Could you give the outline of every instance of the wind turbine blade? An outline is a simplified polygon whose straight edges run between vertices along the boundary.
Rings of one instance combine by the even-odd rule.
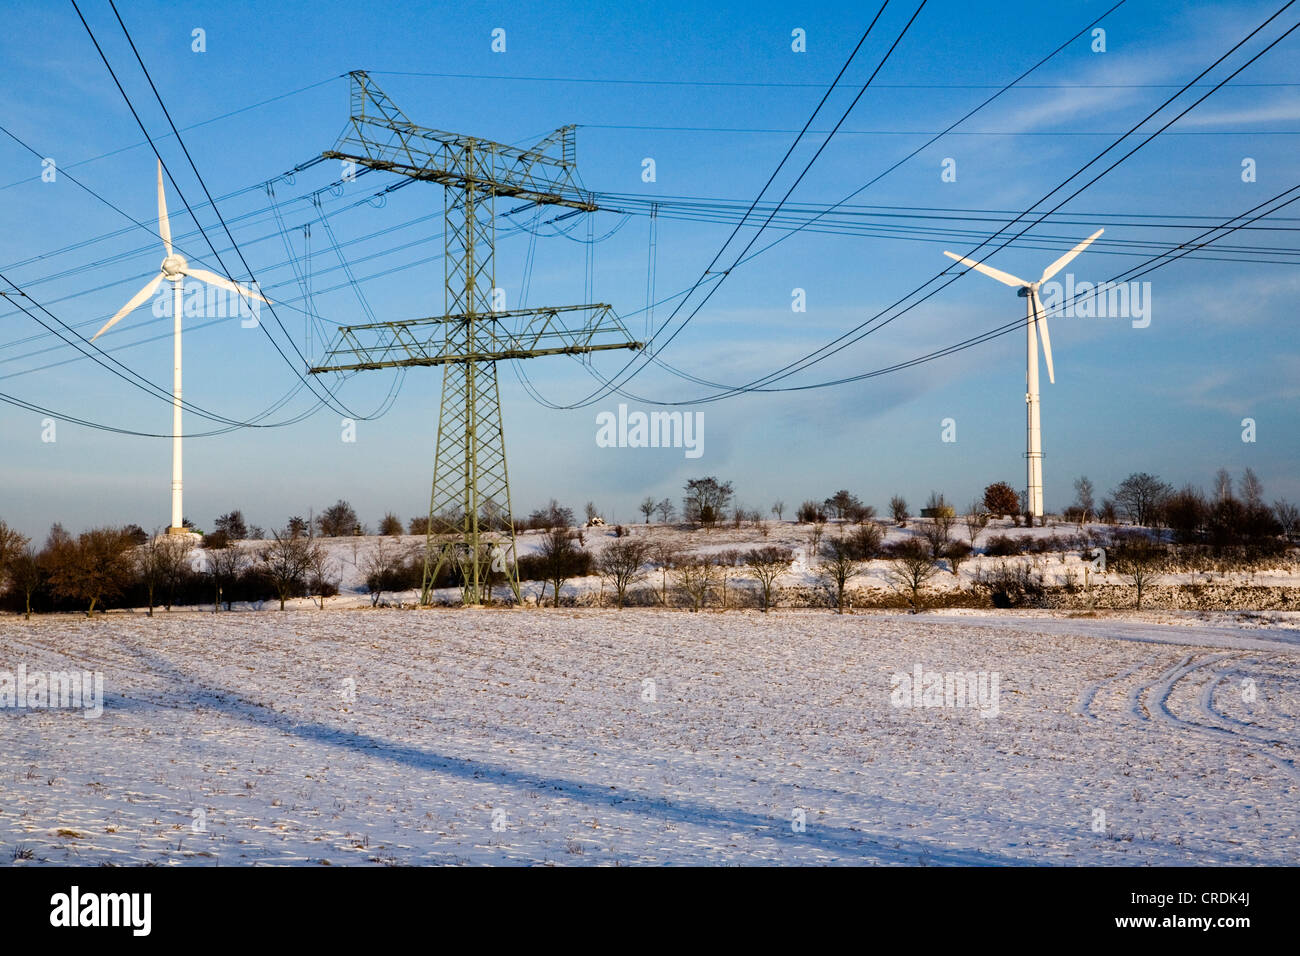
[[[168,215],[165,202],[163,182],[163,170],[161,160],[159,160],[157,177],[159,222],[159,232],[165,246],[167,256],[171,256],[173,252],[172,240]]]
[[[184,274],[212,285],[270,304],[269,300],[257,292],[207,270],[187,267],[183,270]]]
[[[1039,282],[1045,282],[1051,278],[1085,249],[1104,232],[1104,228],[1099,230],[1083,241],[1050,265],[1044,272]]]
[[[1033,296],[1034,315],[1037,328],[1042,345],[1047,367],[1050,383],[1054,384],[1054,372],[1051,345],[1046,316],[1043,311],[1041,301],[1035,292]]]
[[[1030,283],[982,263],[973,261],[944,250],[944,255],[968,266],[1006,285],[1013,287],[1028,287]]]
[[[142,304],[152,296],[165,277],[160,273],[142,289],[118,311],[116,315],[108,322],[91,338],[92,342],[132,311]]]

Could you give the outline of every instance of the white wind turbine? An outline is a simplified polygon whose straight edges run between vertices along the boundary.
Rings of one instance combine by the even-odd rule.
[[[164,195],[162,164],[159,160],[157,185],[158,191],[159,231],[166,253],[159,274],[134,296],[91,338],[92,342],[131,312],[151,298],[164,280],[173,282],[174,347],[172,509],[171,525],[168,534],[183,534],[182,485],[182,426],[181,421],[182,399],[182,304],[184,279],[191,277],[240,295],[269,303],[262,295],[207,270],[190,267],[185,258],[174,252]]]
[[[1041,334],[1050,382],[1055,383],[1049,332],[1038,293],[1039,286],[1054,276],[1102,234],[1104,230],[1100,229],[1048,266],[1038,281],[1029,282],[981,263],[944,251],[945,255],[974,269],[1004,284],[1018,289],[1017,295],[1027,299],[1027,361],[1026,384],[1027,424],[1027,485],[1028,511],[1031,516],[1041,519],[1043,515],[1042,460],[1037,333]]]

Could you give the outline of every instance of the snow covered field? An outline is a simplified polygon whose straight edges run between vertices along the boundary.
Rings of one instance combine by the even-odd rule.
[[[1154,615],[1080,618],[1043,614],[836,615],[823,611],[701,613],[573,609],[420,611],[328,610],[210,614],[0,619],[0,670],[99,670],[104,674],[104,714],[89,720],[76,710],[0,709],[0,864],[419,864],[474,863],[593,865],[737,863],[1028,864],[1294,864],[1300,861],[1300,632],[1290,617]],[[911,673],[923,671],[997,674],[996,717],[971,707],[901,707],[893,675]]]

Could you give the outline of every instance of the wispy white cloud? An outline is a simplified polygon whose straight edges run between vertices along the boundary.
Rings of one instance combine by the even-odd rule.
[[[1253,368],[1237,367],[1216,369],[1189,376],[1186,381],[1166,390],[1166,394],[1188,406],[1204,408],[1234,415],[1248,415],[1271,403],[1292,401],[1300,397],[1300,356],[1275,356],[1261,361],[1260,366]]]
[[[1232,109],[1219,109],[1203,112],[1199,109],[1190,113],[1175,126],[1200,127],[1213,127],[1252,124],[1281,123],[1300,121],[1300,97],[1288,92],[1276,95],[1270,102],[1261,103],[1256,100],[1250,108]]]

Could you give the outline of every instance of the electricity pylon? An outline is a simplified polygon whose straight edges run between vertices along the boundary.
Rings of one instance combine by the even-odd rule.
[[[574,126],[561,127],[529,150],[421,127],[411,122],[362,70],[351,76],[351,119],[339,141],[323,156],[444,185],[445,304],[442,316],[343,327],[312,373],[404,367],[444,365],[444,373],[426,545],[421,604],[428,604],[435,581],[445,565],[460,567],[464,604],[480,604],[489,596],[493,573],[502,573],[519,601],[516,552],[496,366],[500,360],[639,348],[607,303],[510,310],[494,310],[495,197],[500,196],[594,213],[599,207],[573,182],[576,168]]]

